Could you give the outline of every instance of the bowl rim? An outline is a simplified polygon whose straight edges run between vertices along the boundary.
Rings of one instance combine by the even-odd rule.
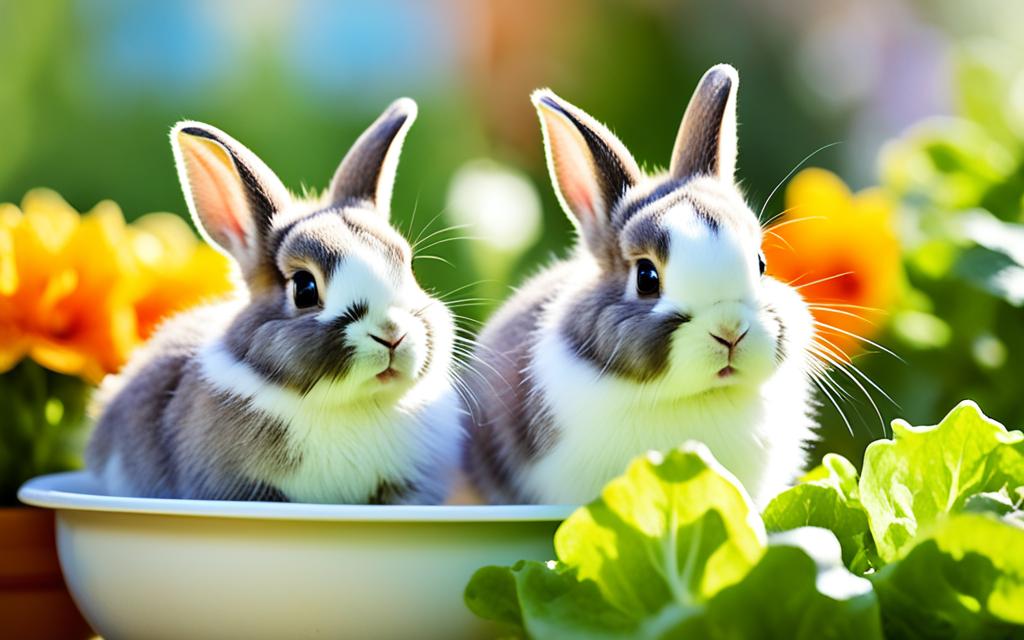
[[[91,481],[92,477],[87,471],[72,471],[39,476],[26,481],[18,491],[18,499],[28,505],[60,510],[106,512],[217,518],[317,521],[398,522],[510,522],[563,521],[579,506],[572,505],[353,505],[231,501],[126,497],[103,495],[76,490],[76,486]]]

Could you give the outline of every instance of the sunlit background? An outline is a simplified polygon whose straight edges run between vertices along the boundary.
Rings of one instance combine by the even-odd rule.
[[[539,127],[527,96],[535,87],[548,86],[610,125],[646,167],[665,166],[687,98],[704,69],[723,60],[739,68],[740,180],[754,210],[784,226],[767,235],[770,271],[807,288],[819,319],[837,327],[822,352],[842,366],[821,386],[822,451],[838,451],[855,460],[893,417],[933,424],[961,398],[974,398],[988,414],[1016,428],[1023,423],[1024,181],[1024,48],[1020,36],[1024,5],[1002,2],[839,0],[676,2],[473,0],[342,2],[321,1],[0,1],[0,201],[16,204],[34,187],[51,187],[82,213],[108,198],[118,203],[129,222],[153,211],[186,214],[166,136],[173,122],[187,117],[216,124],[253,149],[294,189],[324,187],[349,144],[389,101],[404,94],[418,100],[421,115],[404,146],[392,217],[413,238],[426,238],[416,268],[420,280],[438,292],[451,292],[466,331],[473,332],[518,281],[571,244],[570,226],[556,203],[543,162]],[[806,166],[825,168],[782,181],[814,151]],[[843,331],[866,334],[877,346],[853,339]]]

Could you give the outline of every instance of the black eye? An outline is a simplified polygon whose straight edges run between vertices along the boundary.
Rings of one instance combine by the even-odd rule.
[[[764,275],[766,271],[766,260],[765,256],[763,252],[759,252],[758,257],[759,266],[760,274]]]
[[[296,307],[301,308],[306,308],[314,306],[319,303],[319,296],[315,279],[313,275],[306,271],[297,271],[292,277],[294,289],[293,297]]]
[[[650,296],[658,294],[660,289],[660,281],[658,272],[653,262],[648,259],[641,259],[637,261],[637,277],[636,284],[638,294],[645,296]]]

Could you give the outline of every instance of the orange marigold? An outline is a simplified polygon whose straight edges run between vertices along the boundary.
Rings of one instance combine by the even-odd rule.
[[[20,208],[11,204],[0,204],[0,372],[8,370],[26,356],[52,370],[97,382],[106,374],[117,370],[164,316],[224,292],[230,288],[227,260],[196,240],[184,222],[165,213],[147,217],[133,225],[127,225],[117,204],[109,201],[100,202],[89,214],[79,215],[56,192],[40,189],[27,193]]]
[[[770,274],[797,287],[810,306],[818,326],[818,340],[824,349],[845,358],[857,351],[863,344],[856,336],[868,339],[876,333],[899,294],[902,281],[900,245],[893,224],[894,204],[880,189],[866,189],[855,194],[834,174],[823,169],[811,168],[800,172],[790,182],[786,191],[784,214],[765,233],[764,249]]]

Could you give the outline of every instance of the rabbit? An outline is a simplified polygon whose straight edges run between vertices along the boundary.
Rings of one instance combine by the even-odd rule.
[[[173,316],[130,360],[122,373],[108,379],[101,388],[97,421],[87,451],[87,465],[110,494],[140,497],[368,504],[422,504],[442,501],[450,476],[458,471],[461,430],[450,374],[455,327],[449,310],[419,287],[411,270],[411,248],[388,221],[399,152],[418,111],[412,99],[398,99],[362,134],[340,164],[327,191],[320,197],[293,197],[272,171],[250,151],[219,129],[198,122],[182,121],[171,130],[171,141],[181,184],[192,218],[206,240],[232,257],[244,283],[231,298]]]
[[[735,184],[737,72],[723,63],[705,73],[686,108],[667,173],[646,175],[620,141],[602,124],[546,88],[531,95],[542,126],[548,168],[559,201],[580,236],[572,256],[556,262],[525,283],[488,321],[478,338],[474,357],[484,364],[465,379],[470,391],[463,418],[468,433],[462,458],[465,477],[484,500],[494,503],[585,503],[597,497],[606,482],[625,471],[630,459],[651,450],[666,451],[690,439],[702,441],[760,504],[800,475],[816,427],[807,353],[815,332],[809,308],[795,289],[767,275],[760,224]]]

